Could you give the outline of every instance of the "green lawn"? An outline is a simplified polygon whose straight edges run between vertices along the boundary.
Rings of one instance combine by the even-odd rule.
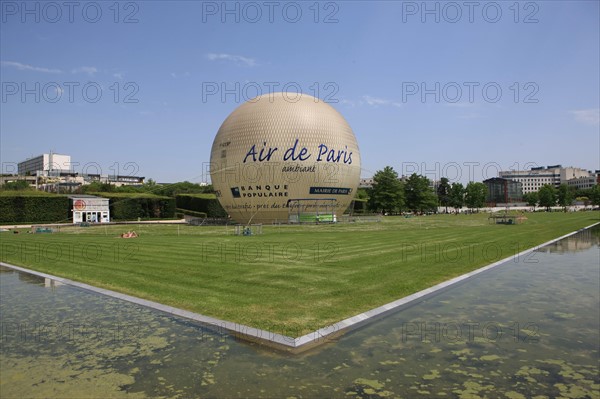
[[[297,336],[413,293],[567,233],[600,221],[598,212],[557,213],[528,213],[525,223],[513,226],[488,224],[487,215],[442,215],[407,218],[387,217],[380,223],[292,226],[264,226],[262,236],[232,236],[233,228],[165,225],[100,226],[87,228],[69,227],[52,234],[23,234],[1,233],[2,249],[0,257],[3,261],[200,313],[293,336]],[[116,237],[128,229],[135,229],[141,237],[127,240]]]

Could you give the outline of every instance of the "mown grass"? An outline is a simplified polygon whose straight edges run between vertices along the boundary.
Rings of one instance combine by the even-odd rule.
[[[3,261],[200,313],[293,336],[297,336],[413,293],[567,233],[599,221],[598,212],[528,214],[525,223],[512,226],[488,224],[487,215],[442,215],[407,218],[389,217],[378,223],[296,226],[264,226],[262,236],[234,236],[232,227],[197,227],[182,225],[157,225],[101,226],[86,228],[70,227],[53,234],[22,234],[1,233]],[[136,239],[120,239],[118,234],[133,228],[140,236]]]

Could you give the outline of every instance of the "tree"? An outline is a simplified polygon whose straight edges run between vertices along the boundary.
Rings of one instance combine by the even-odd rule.
[[[583,197],[578,197],[574,199],[577,201],[583,202],[583,203],[585,207],[589,206],[591,202],[589,197],[585,196],[581,196]]]
[[[368,192],[366,188],[359,187],[356,192],[353,202],[350,206],[351,213],[362,213],[366,212],[369,197]]]
[[[370,197],[366,188],[359,187],[356,192],[355,198],[367,200]]]
[[[400,211],[404,205],[404,200],[403,185],[398,179],[398,174],[391,166],[386,166],[384,169],[376,172],[373,178],[374,182],[373,186],[370,191],[369,206],[372,211],[381,211],[384,213],[391,213]]]
[[[95,192],[111,192],[115,191],[115,186],[110,184],[111,183],[102,183],[98,181],[95,181],[91,183],[90,184],[81,186],[79,189],[83,194]]]
[[[459,211],[464,205],[465,187],[460,183],[457,182],[452,184],[450,188],[449,197],[450,206],[452,206],[458,214]]]
[[[425,211],[435,210],[438,202],[436,195],[430,187],[430,180],[426,177],[413,173],[406,181],[404,189],[406,201],[406,207],[412,211],[422,213]]]
[[[596,184],[595,186],[591,188],[589,195],[590,200],[593,206],[600,206],[600,184]]]
[[[580,197],[586,197],[590,198],[591,197],[591,193],[593,189],[594,188],[584,189],[579,188],[574,190],[573,195],[575,198]]]
[[[437,194],[440,206],[445,206],[445,212],[448,213],[448,207],[450,203],[450,192],[451,186],[450,186],[448,178],[442,177],[439,185],[437,189]]]
[[[558,189],[557,194],[557,200],[559,205],[562,206],[564,211],[566,212],[566,207],[571,205],[573,200],[573,194],[571,190],[567,184],[561,184]]]
[[[556,205],[556,190],[554,186],[549,184],[546,184],[541,187],[538,192],[539,206],[546,207],[546,210],[549,211],[551,207]]]
[[[530,206],[532,206],[534,211],[535,211],[535,207],[537,204],[539,199],[538,197],[538,193],[536,192],[529,192],[531,193],[524,194],[523,197],[524,201]]]
[[[179,194],[189,194],[210,193],[213,189],[211,185],[202,186],[199,184],[186,181],[169,184],[158,185],[151,180],[143,186],[148,189],[148,191],[152,192],[158,195],[171,196],[175,196]]]
[[[487,189],[486,185],[480,182],[469,182],[466,187],[465,192],[465,202],[468,207],[472,209],[475,208],[480,208],[484,206],[487,194]]]

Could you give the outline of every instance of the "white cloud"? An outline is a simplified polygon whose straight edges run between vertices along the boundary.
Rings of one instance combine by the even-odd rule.
[[[368,95],[364,96],[363,97],[363,98],[368,105],[375,105],[373,106],[382,105],[387,105],[389,104],[389,100],[387,100],[375,97],[372,97]]]
[[[588,125],[596,126],[600,125],[600,109],[583,109],[579,110],[568,111],[573,114],[577,122],[582,123]]]
[[[19,70],[25,70],[38,72],[49,73],[61,73],[63,72],[59,69],[53,69],[42,67],[38,67],[30,65],[17,62],[9,61],[0,61],[1,65],[3,66],[15,68]]]
[[[233,62],[238,65],[243,65],[251,67],[256,66],[257,64],[255,59],[239,55],[224,54],[222,53],[218,54],[214,53],[210,53],[205,56],[211,61],[215,61],[220,60],[229,61]]]
[[[366,96],[363,96],[364,101],[369,105],[374,106],[387,106],[389,105],[394,106],[399,108],[403,105],[400,103],[385,99],[376,97],[373,97],[369,95],[364,95]]]
[[[89,76],[93,76],[94,74],[98,72],[97,68],[88,66],[81,66],[83,67],[76,68],[71,71],[73,73],[85,73],[89,75]]]
[[[118,73],[114,73],[113,75],[116,79],[123,80],[124,76],[124,74],[120,72]]]

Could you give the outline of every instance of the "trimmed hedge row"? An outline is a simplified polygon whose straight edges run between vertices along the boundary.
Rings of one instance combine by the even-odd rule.
[[[4,195],[0,196],[0,223],[34,223],[69,222],[69,198],[65,196],[61,196],[57,195],[47,196],[19,194],[13,195]]]
[[[138,218],[172,218],[176,216],[176,211],[200,217],[219,218],[227,217],[227,213],[222,207],[214,194],[181,194],[173,198],[150,194],[128,193],[94,193],[92,194],[110,199],[109,206],[112,220],[134,220]],[[37,191],[33,195],[15,193],[15,194],[3,192],[0,196],[0,223],[35,223],[68,222],[71,220],[69,197],[50,194],[40,196]],[[366,209],[366,200],[355,199],[354,206],[354,213],[364,213]]]
[[[184,215],[197,217],[198,218],[207,218],[208,216],[206,213],[202,212],[198,212],[190,210],[179,208],[178,207],[176,211],[179,216],[180,214],[183,219]]]
[[[353,213],[366,213],[367,209],[367,199],[363,199],[355,198],[354,201]]]
[[[176,202],[177,208],[204,213],[211,218],[223,218],[228,216],[227,212],[223,208],[214,194],[181,194],[176,196]]]
[[[109,198],[109,207],[111,220],[134,220],[138,218],[171,218],[175,217],[176,207],[174,198],[159,196],[150,194],[128,193],[93,193],[93,195]]]

